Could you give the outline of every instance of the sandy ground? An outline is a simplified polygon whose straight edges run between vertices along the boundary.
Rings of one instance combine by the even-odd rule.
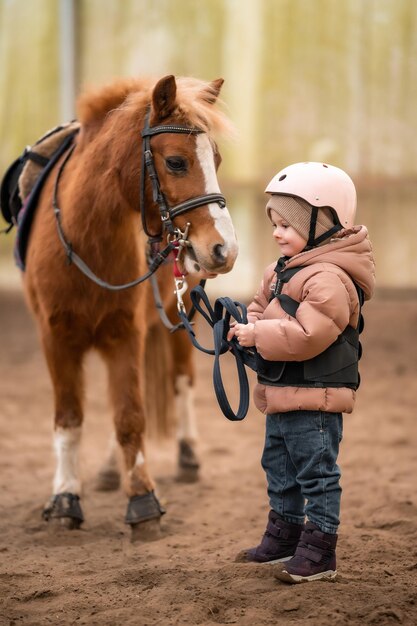
[[[263,474],[259,463],[263,440],[263,418],[253,407],[244,423],[229,423],[218,411],[211,385],[211,358],[198,355],[197,408],[201,432],[202,480],[197,484],[180,484],[174,480],[176,450],[173,442],[150,443],[149,456],[161,498],[168,511],[163,521],[163,537],[155,543],[131,545],[129,531],[123,522],[126,503],[123,493],[104,494],[93,491],[94,478],[104,455],[112,423],[106,401],[105,371],[94,356],[88,362],[89,386],[83,446],[84,506],[86,522],[82,530],[52,532],[40,518],[42,506],[48,498],[54,465],[51,446],[52,404],[50,385],[34,328],[18,291],[0,291],[0,481],[0,625],[20,624],[158,625],[200,625],[233,624],[256,626],[283,624],[339,625],[346,624],[417,624],[416,473],[416,351],[417,300],[376,300],[366,306],[365,352],[361,367],[363,382],[355,414],[345,417],[345,433],[340,460],[343,474],[343,503],[338,555],[339,579],[334,583],[318,582],[290,587],[273,579],[270,566],[234,564],[235,553],[257,542],[263,532],[268,508]],[[224,375],[232,380],[234,373],[228,362]]]

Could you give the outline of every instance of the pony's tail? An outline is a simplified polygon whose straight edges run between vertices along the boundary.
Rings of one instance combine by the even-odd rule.
[[[155,439],[165,438],[172,435],[176,426],[175,395],[173,377],[173,365],[169,334],[160,322],[151,328],[147,334],[145,353],[145,403],[147,415],[147,432],[148,436]]]

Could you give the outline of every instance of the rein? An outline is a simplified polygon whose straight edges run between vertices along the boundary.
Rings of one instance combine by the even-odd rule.
[[[73,144],[68,152],[59,168],[54,185],[53,196],[53,206],[56,222],[57,231],[61,242],[65,250],[68,264],[75,264],[81,272],[94,283],[108,290],[117,291],[133,287],[147,280],[159,267],[163,263],[175,246],[170,242],[166,248],[161,251],[154,257],[147,273],[133,281],[119,285],[114,285],[107,282],[97,276],[81,258],[74,251],[71,244],[67,239],[63,230],[61,218],[61,211],[58,205],[58,192],[59,182],[66,164],[70,158],[75,148],[75,144]]]
[[[58,202],[59,183],[63,172],[77,144],[71,146],[59,168],[55,181],[53,193],[53,207],[58,234],[66,253],[68,264],[74,263],[83,274],[93,282],[103,288],[113,291],[119,291],[136,286],[150,278],[167,258],[172,251],[179,247],[179,253],[183,247],[192,246],[186,238],[187,229],[185,233],[173,225],[173,220],[180,214],[206,204],[216,202],[222,207],[227,206],[224,196],[217,193],[201,195],[187,200],[173,207],[169,206],[161,189],[159,180],[150,146],[150,141],[152,136],[163,133],[196,134],[205,132],[198,128],[175,125],[164,125],[149,127],[150,107],[148,107],[145,118],[144,127],[141,134],[143,140],[140,191],[140,209],[143,229],[149,238],[149,244],[162,241],[165,231],[168,236],[168,244],[162,251],[158,251],[151,259],[149,265],[149,271],[142,276],[130,282],[117,285],[111,284],[98,277],[80,257],[75,253],[71,244],[67,239],[62,226],[61,213]],[[153,235],[149,233],[146,222],[145,197],[145,176],[147,172],[152,185],[153,201],[157,203],[159,208],[162,227],[160,233]]]
[[[257,371],[257,354],[256,349],[242,347],[234,336],[231,341],[226,340],[232,318],[238,323],[247,323],[247,309],[244,304],[226,297],[219,297],[212,308],[206,293],[202,287],[199,285],[190,291],[190,295],[193,306],[203,317],[213,329],[214,349],[204,348],[197,340],[192,326],[188,320],[185,311],[179,311],[179,315],[193,345],[199,350],[210,355],[214,355],[213,376],[213,384],[217,400],[224,415],[231,421],[240,421],[244,419],[248,411],[249,405],[249,385],[245,366]],[[235,358],[239,382],[240,397],[238,409],[236,413],[232,410],[226,394],[220,368],[220,356],[230,351]]]

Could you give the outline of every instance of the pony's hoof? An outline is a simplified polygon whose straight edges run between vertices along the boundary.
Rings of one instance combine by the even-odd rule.
[[[161,506],[153,491],[146,494],[130,498],[126,515],[125,522],[130,525],[132,530],[131,539],[133,543],[141,541],[154,541],[158,539],[162,536],[160,525],[160,518],[166,512]]]
[[[84,520],[84,518],[80,503],[80,499],[78,495],[69,493],[61,493],[59,494],[53,495],[42,512],[42,517],[46,522],[51,522],[54,528],[60,527],[58,528],[76,529],[80,527]]]
[[[152,519],[138,524],[131,524],[131,543],[147,542],[156,541],[162,537],[162,531],[161,529],[160,518],[156,519]]]
[[[99,472],[95,481],[94,487],[96,491],[105,491],[103,492],[112,491],[116,491],[120,486],[120,474],[117,470],[111,469],[106,470],[102,470]]]
[[[199,468],[185,467],[179,466],[176,478],[177,481],[183,483],[194,483],[199,481],[200,476],[199,472]]]
[[[193,448],[192,444],[185,440],[180,440],[179,443],[178,471],[177,480],[181,482],[187,482],[189,483],[198,481],[199,475],[200,464]]]
[[[81,526],[82,522],[76,519],[68,517],[63,517],[59,518],[52,518],[48,520],[48,527],[53,533],[62,529],[65,530],[78,530]]]
[[[160,520],[161,516],[166,512],[157,499],[153,491],[152,491],[142,495],[132,496],[129,501],[125,519],[125,523],[132,526],[141,525],[149,521]]]

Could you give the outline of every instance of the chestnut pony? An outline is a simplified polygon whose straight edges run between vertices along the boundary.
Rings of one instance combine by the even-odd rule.
[[[181,272],[211,277],[231,270],[237,255],[237,244],[232,222],[219,189],[216,172],[221,159],[214,139],[215,134],[230,130],[230,123],[215,103],[224,80],[207,83],[196,79],[167,76],[156,82],[149,80],[122,80],[98,91],[81,96],[78,105],[80,128],[71,152],[61,158],[50,175],[40,197],[27,253],[24,281],[27,298],[36,319],[53,386],[55,403],[54,444],[57,460],[52,497],[43,513],[45,520],[56,520],[69,528],[79,526],[83,520],[78,458],[83,418],[83,359],[88,350],[97,349],[107,366],[116,437],[123,458],[125,491],[129,500],[125,522],[130,524],[135,538],[146,538],[155,533],[163,510],[154,493],[154,483],[148,468],[144,447],[146,413],[143,397],[146,339],[158,320],[148,279],[130,288],[112,290],[96,284],[68,259],[72,251],[102,280],[112,285],[129,283],[148,272],[147,245],[143,230],[153,237],[152,248],[157,257],[169,241],[178,247]],[[195,428],[191,398],[193,379],[192,348],[186,333],[181,330],[170,336],[174,353],[173,372],[180,424],[180,447],[194,469],[198,465],[195,454]],[[172,263],[162,263],[156,273],[162,300],[168,312],[175,309]],[[101,478],[117,473],[112,454]],[[151,164],[141,165],[144,149],[151,157]]]

